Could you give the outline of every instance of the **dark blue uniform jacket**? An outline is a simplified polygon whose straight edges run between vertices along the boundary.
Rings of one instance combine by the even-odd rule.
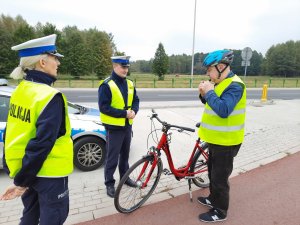
[[[99,87],[98,92],[98,103],[100,112],[101,112],[107,115],[117,118],[126,118],[127,114],[126,109],[116,109],[111,107],[111,103],[112,95],[109,85],[105,82]],[[122,94],[125,104],[126,108],[127,107],[127,101],[128,91],[126,78],[122,78],[119,76],[113,71],[111,76],[110,77],[116,84],[120,90]],[[132,105],[132,109],[136,115],[139,109],[139,99],[136,93],[136,89],[134,89],[134,93]],[[128,126],[130,126],[128,122],[128,119],[126,119],[126,123],[125,127],[109,125],[108,124],[104,124],[106,129],[124,129]]]

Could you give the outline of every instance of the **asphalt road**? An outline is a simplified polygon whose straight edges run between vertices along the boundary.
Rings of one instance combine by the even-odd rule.
[[[166,101],[192,101],[199,100],[198,95],[198,89],[137,89],[138,95],[141,101],[145,102]],[[68,100],[72,102],[97,102],[97,89],[61,89],[66,95]],[[268,99],[280,99],[285,100],[300,99],[300,89],[294,88],[285,88],[287,89],[279,88],[273,89],[269,88],[268,91]],[[247,90],[247,99],[260,99],[262,94],[262,89],[251,89],[253,88]]]

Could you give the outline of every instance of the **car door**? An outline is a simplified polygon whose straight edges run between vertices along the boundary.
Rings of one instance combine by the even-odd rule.
[[[3,168],[2,160],[3,154],[3,137],[4,129],[6,125],[7,118],[9,107],[9,102],[10,98],[9,96],[1,95],[0,96],[0,168]]]

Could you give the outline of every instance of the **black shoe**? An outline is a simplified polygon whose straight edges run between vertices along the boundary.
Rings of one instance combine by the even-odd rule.
[[[108,186],[106,187],[107,191],[107,195],[112,198],[114,198],[115,194],[115,190],[114,186]]]
[[[209,199],[207,198],[209,197],[198,197],[197,200],[200,204],[207,206],[212,208],[213,207]]]
[[[227,219],[227,216],[225,215],[219,210],[213,208],[211,209],[207,212],[199,215],[198,217],[200,221],[207,222],[218,222],[223,221]]]
[[[128,178],[125,183],[127,185],[130,187],[137,187],[136,181],[135,183],[132,179]]]

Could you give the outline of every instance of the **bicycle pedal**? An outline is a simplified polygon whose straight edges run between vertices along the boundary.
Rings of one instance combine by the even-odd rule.
[[[163,171],[164,174],[167,175],[172,175],[172,173],[166,168],[164,168]]]

